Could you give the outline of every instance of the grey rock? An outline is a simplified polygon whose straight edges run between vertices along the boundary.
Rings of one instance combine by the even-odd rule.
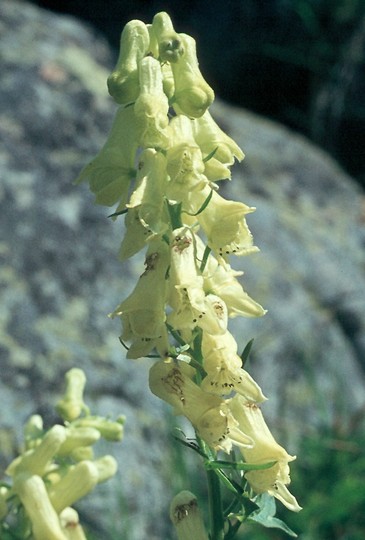
[[[121,266],[116,256],[123,232],[122,220],[109,221],[107,209],[96,207],[86,186],[73,186],[73,179],[105,141],[116,108],[107,94],[105,81],[113,63],[106,43],[86,26],[72,19],[51,14],[18,0],[3,0],[0,7],[0,178],[0,258],[1,315],[0,320],[0,415],[2,466],[11,458],[12,446],[20,443],[21,426],[30,414],[40,412],[48,423],[55,420],[52,404],[59,393],[64,373],[75,364],[85,370],[88,378],[88,400],[96,413],[127,416],[125,440],[112,448],[121,466],[117,479],[106,484],[81,507],[86,520],[105,538],[113,530],[118,537],[129,540],[166,538],[172,536],[167,517],[168,505],[176,487],[165,463],[171,463],[171,421],[166,407],[150,394],[147,385],[148,360],[127,361],[118,340],[120,325],[106,316],[130,292],[143,264],[140,256]],[[261,253],[231,261],[234,267],[245,271],[243,281],[246,291],[269,310],[263,319],[234,319],[231,326],[242,348],[250,338],[256,338],[249,368],[270,398],[264,409],[273,430],[282,434],[294,451],[300,436],[308,429],[317,429],[339,417],[345,421],[364,404],[365,327],[364,224],[364,200],[361,190],[329,157],[299,136],[261,118],[217,101],[211,110],[222,127],[241,145],[247,156],[243,163],[234,167],[233,182],[222,184],[222,194],[258,208],[247,219]]]

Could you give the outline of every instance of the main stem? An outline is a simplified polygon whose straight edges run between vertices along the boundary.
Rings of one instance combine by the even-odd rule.
[[[210,523],[211,540],[224,540],[224,520],[222,510],[222,505],[220,485],[219,479],[214,470],[207,470],[208,492],[209,507]]]

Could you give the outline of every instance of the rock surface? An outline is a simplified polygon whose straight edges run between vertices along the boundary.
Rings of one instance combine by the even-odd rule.
[[[171,535],[166,513],[175,487],[169,476],[172,458],[167,446],[171,428],[166,426],[166,408],[147,391],[147,361],[127,362],[118,340],[119,324],[106,316],[127,295],[141,269],[141,258],[121,265],[116,256],[122,235],[122,221],[111,222],[106,209],[96,207],[86,187],[71,185],[81,168],[104,143],[116,108],[107,94],[105,80],[112,66],[108,46],[87,27],[70,18],[53,15],[18,0],[3,0],[0,7],[0,140],[0,258],[1,313],[0,322],[0,414],[2,465],[11,457],[13,438],[17,444],[21,426],[30,413],[40,412],[48,422],[55,420],[52,407],[65,371],[76,364],[87,373],[89,402],[98,414],[127,415],[125,440],[113,450],[121,466],[116,482],[103,485],[90,501],[86,519],[106,537],[113,531],[126,540],[167,538]],[[234,320],[232,326],[241,346],[254,336],[255,342],[251,370],[269,398],[264,410],[273,428],[287,434],[291,446],[306,429],[319,427],[342,415],[345,419],[364,404],[365,339],[364,200],[360,189],[333,161],[302,138],[285,129],[253,115],[217,102],[211,110],[220,124],[241,146],[248,157],[234,168],[233,181],[221,187],[224,194],[258,208],[248,219],[261,253],[231,262],[235,268],[246,270],[243,282],[247,292],[268,309],[268,314],[260,320]]]

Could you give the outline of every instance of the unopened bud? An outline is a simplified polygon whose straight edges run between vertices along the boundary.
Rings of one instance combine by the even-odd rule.
[[[50,463],[66,438],[66,428],[60,425],[55,425],[45,434],[39,445],[32,450],[27,451],[24,455],[18,457],[10,464],[6,472],[8,475],[13,476],[21,472],[26,472],[37,475],[42,476],[45,474]]]
[[[65,508],[72,505],[72,504],[86,495],[97,485],[99,476],[98,469],[93,462],[87,461],[83,461],[68,470],[66,474],[60,480],[60,481],[50,486],[49,493],[49,497],[53,506],[58,513]]]
[[[67,507],[61,512],[60,516],[60,520],[62,528],[68,540],[87,540],[82,528],[79,522],[79,517],[77,512],[73,508]]]
[[[87,408],[83,400],[83,394],[86,381],[86,377],[83,371],[77,368],[73,368],[67,372],[65,376],[66,382],[66,390],[62,399],[57,403],[56,408],[59,415],[66,421],[72,421],[79,417],[82,412]]]
[[[32,536],[36,540],[68,540],[62,531],[59,519],[56,511],[51,503],[44,483],[41,477],[37,475],[31,475],[27,473],[23,473],[15,476],[13,488],[15,492],[19,497],[32,524]]]
[[[106,455],[98,459],[93,462],[97,468],[99,476],[98,483],[102,483],[115,475],[117,471],[118,467],[117,462],[114,457],[110,455]]]
[[[121,416],[115,421],[110,420],[106,418],[97,416],[87,416],[75,422],[74,425],[78,427],[85,427],[93,428],[99,431],[100,435],[104,438],[109,441],[120,441],[123,436],[123,425],[125,421],[125,417]]]
[[[68,455],[77,448],[91,446],[100,439],[100,434],[98,430],[94,428],[90,427],[72,427],[68,428],[66,434],[67,436],[57,453],[60,457]]]
[[[138,74],[139,64],[141,60],[148,52],[150,38],[147,27],[142,21],[136,20],[132,20],[126,24],[121,35],[119,56],[116,67],[107,80],[108,89],[110,94],[118,104],[122,104],[135,101],[139,94],[139,85]]]

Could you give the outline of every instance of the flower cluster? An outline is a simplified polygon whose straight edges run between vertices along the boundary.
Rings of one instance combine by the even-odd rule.
[[[6,519],[7,514],[11,521],[17,516],[19,521],[18,528],[25,539],[31,536],[36,540],[86,540],[77,512],[71,506],[90,492],[100,483],[106,481],[117,472],[117,464],[114,458],[109,455],[94,459],[93,445],[102,437],[110,441],[120,441],[123,435],[123,417],[113,421],[97,416],[92,416],[83,401],[83,391],[86,380],[83,370],[75,368],[66,373],[67,388],[64,396],[57,405],[57,410],[66,425],[55,425],[48,430],[44,430],[42,417],[34,414],[26,424],[24,431],[24,451],[8,466],[6,473],[12,480],[12,484],[0,486],[0,520]]]
[[[149,26],[136,19],[127,24],[122,32],[120,53],[116,67],[108,79],[109,92],[119,106],[108,140],[97,156],[81,172],[78,181],[87,180],[98,204],[117,205],[113,217],[125,214],[126,233],[119,248],[122,261],[146,248],[145,269],[132,292],[110,315],[122,318],[121,340],[129,346],[127,357],[137,358],[157,352],[160,357],[150,369],[150,387],[152,392],[172,405],[176,413],[188,417],[200,437],[215,451],[230,452],[236,445],[246,462],[260,464],[275,462],[273,467],[247,473],[246,478],[256,493],[270,492],[292,510],[301,509],[285,486],[289,483],[289,463],[293,458],[275,442],[263,419],[259,406],[266,399],[258,385],[243,367],[236,343],[227,326],[229,318],[238,316],[259,317],[266,311],[244,291],[238,278],[241,274],[230,267],[230,255],[244,256],[257,251],[245,216],[256,209],[242,203],[224,199],[218,192],[218,181],[231,178],[230,167],[245,156],[237,144],[219,128],[208,110],[214,99],[214,93],[199,71],[194,38],[175,31],[168,15],[161,11]]]

